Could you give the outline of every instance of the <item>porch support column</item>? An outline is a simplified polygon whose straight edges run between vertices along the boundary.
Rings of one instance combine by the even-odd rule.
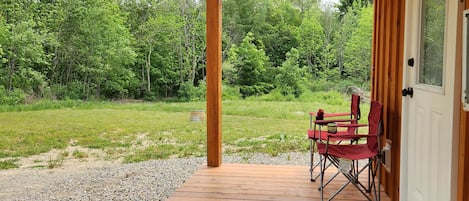
[[[222,0],[206,0],[206,41],[207,49],[206,47],[207,57],[206,65],[207,71],[207,98],[206,96],[207,104],[206,108],[207,110],[207,165],[210,167],[217,167],[221,165],[222,161],[222,148],[221,144],[222,140],[221,117],[222,101],[221,95],[222,83],[221,81],[222,73],[221,69],[222,61]]]

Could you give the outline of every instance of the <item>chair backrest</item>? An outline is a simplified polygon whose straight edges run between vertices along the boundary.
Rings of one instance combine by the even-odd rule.
[[[381,128],[382,120],[383,106],[380,102],[376,101],[371,101],[370,107],[370,111],[368,117],[368,125],[369,129],[368,134],[372,134],[381,135]],[[378,146],[378,139],[380,138],[368,138],[367,143],[370,150],[377,150]]]
[[[351,105],[351,116],[350,118],[352,119],[351,123],[353,124],[357,124],[360,119],[361,114],[360,109],[360,95],[356,94],[352,94]],[[354,127],[350,127],[346,129],[349,134],[356,134],[358,131],[359,130]]]
[[[356,120],[360,120],[361,116],[360,105],[360,95],[356,94],[352,94],[351,105],[351,118]]]

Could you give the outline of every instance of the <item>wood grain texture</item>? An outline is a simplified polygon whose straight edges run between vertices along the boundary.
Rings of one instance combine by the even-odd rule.
[[[467,154],[468,148],[468,136],[467,136],[469,132],[467,126],[467,112],[464,111],[461,101],[461,96],[462,83],[461,79],[462,69],[462,41],[463,17],[458,18],[458,29],[457,38],[458,42],[456,58],[456,67],[455,74],[456,78],[455,89],[455,105],[459,106],[458,111],[455,111],[455,114],[459,115],[460,124],[457,128],[459,133],[459,137],[458,142],[459,142],[458,161],[458,179],[457,200],[462,201],[468,201],[469,199],[468,195],[469,191],[469,177],[467,169],[469,166],[469,162]],[[458,10],[458,16],[462,16],[463,8],[469,8],[469,2],[460,2],[460,6]]]
[[[207,57],[207,124],[207,165],[210,166],[217,167],[221,165],[222,159],[222,149],[221,145],[222,139],[221,115],[222,105],[222,91],[221,90],[222,84],[221,80],[222,76],[221,68],[222,60],[222,13],[222,0],[207,0],[206,3],[207,8],[206,15],[206,19]]]
[[[226,164],[217,168],[203,167],[194,173],[194,175],[187,181],[168,199],[169,201],[186,200],[229,200],[233,201],[240,200],[286,200],[291,201],[302,200],[315,201],[320,200],[320,191],[318,191],[318,183],[309,181],[309,167],[305,166],[258,165],[244,164]],[[350,184],[346,189],[337,196],[334,200],[339,201],[358,201],[367,199],[362,195]],[[346,180],[344,176],[340,176],[325,188],[325,195],[329,195],[339,188]],[[383,201],[389,201],[390,199],[384,192],[380,195]],[[327,173],[327,177],[338,171],[332,168]]]
[[[386,139],[392,140],[392,165],[390,173],[385,172],[383,167],[383,183],[385,190],[390,196],[392,200],[399,200],[400,151],[402,100],[401,96],[403,73],[404,30],[405,10],[405,0],[380,0],[374,2],[375,9],[372,60],[372,99],[382,102],[384,107],[383,116],[383,120],[384,126],[383,131]]]

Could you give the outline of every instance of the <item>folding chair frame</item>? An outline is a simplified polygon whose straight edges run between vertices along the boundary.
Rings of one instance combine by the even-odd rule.
[[[313,176],[314,169],[321,165],[321,159],[316,163],[314,163],[314,155],[315,145],[317,140],[321,140],[321,128],[329,123],[344,122],[357,121],[361,119],[360,105],[361,97],[357,94],[352,94],[351,111],[346,113],[340,113],[324,114],[324,117],[328,118],[329,117],[339,117],[348,116],[351,118],[347,119],[323,120],[313,120],[317,113],[313,112],[310,112],[310,123],[308,132],[311,132],[314,132],[311,138],[309,133],[308,134],[310,142],[309,149],[310,147],[310,178],[311,182],[315,182],[316,179],[320,177],[320,174]],[[356,108],[353,108],[353,103],[355,97],[357,102]],[[329,180],[331,180],[340,174],[338,173]],[[333,164],[329,163],[326,167],[327,168]],[[318,136],[315,132],[319,132],[319,138]]]
[[[380,196],[381,188],[380,184],[381,172],[381,152],[379,151],[380,143],[379,139],[380,135],[373,135],[377,138],[378,144],[378,154],[373,157],[368,159],[368,163],[360,169],[356,171],[355,167],[359,168],[358,167],[358,160],[352,160],[356,162],[356,165],[354,162],[351,169],[348,173],[340,172],[337,173],[331,178],[326,182],[324,182],[324,175],[326,167],[327,158],[330,162],[329,167],[332,163],[335,167],[339,167],[339,158],[328,154],[328,151],[330,139],[327,140],[326,146],[326,150],[324,154],[320,154],[320,161],[325,161],[320,166],[320,186],[318,190],[322,191],[321,192],[321,200],[324,200],[324,193],[323,189],[336,177],[341,173],[346,177],[348,181],[344,184],[336,191],[329,197],[328,201],[332,200],[334,198],[345,188],[350,184],[356,187],[364,197],[366,197],[369,201],[373,201],[373,197],[368,194],[373,190],[375,201],[380,201]],[[359,176],[364,170],[368,170],[368,182],[366,187],[359,179]],[[375,179],[377,175],[377,185]],[[363,137],[356,137],[358,138],[364,138]],[[324,160],[321,158],[324,157]]]
[[[342,157],[357,162],[352,162],[351,169],[347,172],[341,172],[348,180],[343,186],[330,196],[328,200],[332,200],[336,196],[347,186],[351,184],[357,188],[369,201],[373,200],[371,196],[367,194],[373,190],[375,200],[380,201],[380,182],[381,173],[380,169],[381,163],[381,158],[382,154],[380,150],[381,145],[380,141],[382,126],[382,104],[373,100],[370,108],[370,113],[368,117],[369,125],[361,124],[349,124],[337,125],[344,127],[353,127],[357,128],[363,126],[369,126],[368,134],[364,135],[354,135],[356,134],[340,135],[328,134],[326,143],[319,140],[317,145],[320,155],[320,174],[321,180],[319,189],[321,192],[321,200],[324,200],[324,189],[327,184],[329,184],[330,180],[324,183],[324,177],[327,161],[328,159],[334,166],[339,167],[340,162],[338,157]],[[368,182],[367,186],[363,185],[359,180],[359,175],[366,169],[368,169]],[[358,160],[368,159],[368,164],[358,170]],[[340,141],[350,141],[350,145],[338,144],[332,144],[331,139],[335,142]],[[366,138],[366,144],[360,144],[359,139]],[[378,185],[376,185],[375,177],[378,176]],[[333,178],[337,176],[336,174]]]

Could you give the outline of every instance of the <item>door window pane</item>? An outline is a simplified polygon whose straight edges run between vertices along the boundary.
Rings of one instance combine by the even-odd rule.
[[[419,83],[438,86],[442,86],[443,78],[444,37],[445,23],[446,0],[423,0],[422,33],[421,40],[421,57],[419,73]]]

